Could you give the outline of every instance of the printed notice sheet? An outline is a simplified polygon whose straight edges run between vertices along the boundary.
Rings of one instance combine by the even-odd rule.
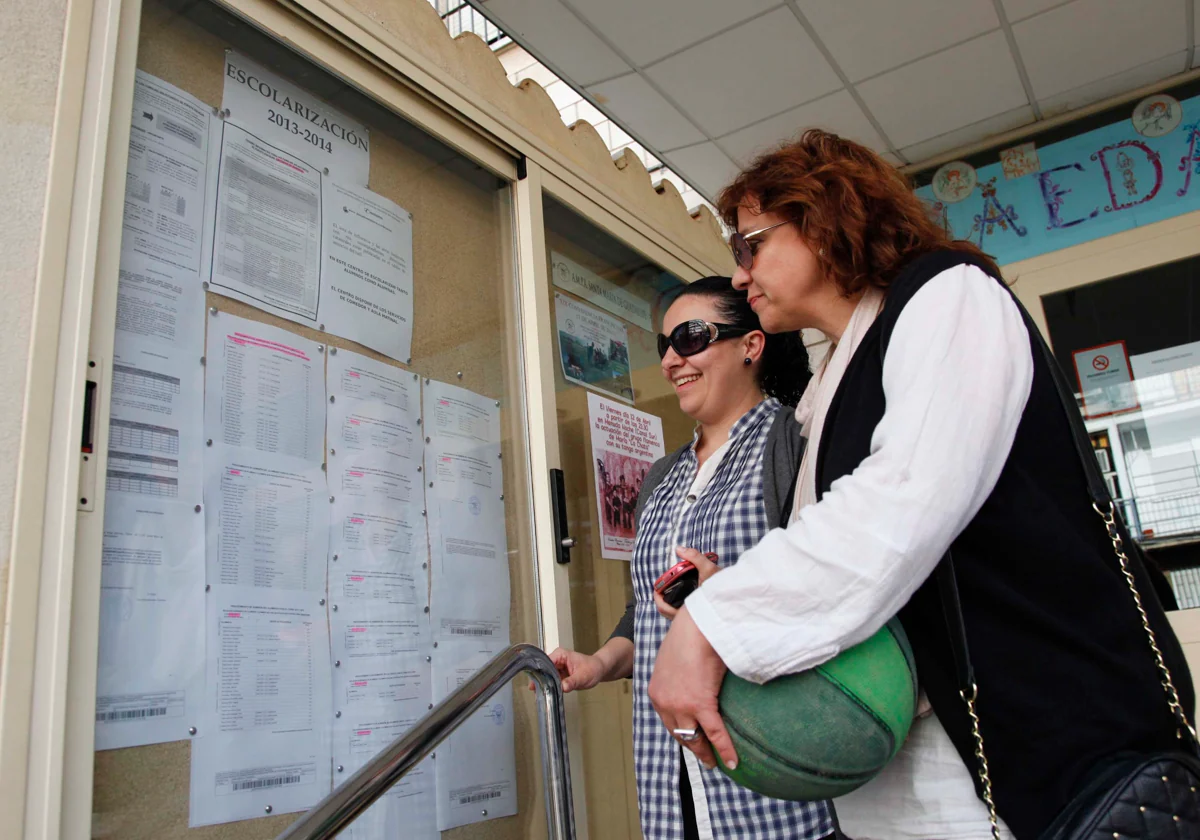
[[[316,328],[320,292],[322,175],[311,163],[225,121],[217,173],[215,226],[213,236],[210,288],[300,324]]]
[[[327,614],[317,593],[256,589],[216,584],[208,595],[207,722],[192,743],[190,826],[209,825],[308,809],[331,790],[332,777],[330,731],[332,693]]]
[[[494,695],[436,751],[438,828],[443,831],[463,825],[515,814],[517,810],[514,741],[512,713],[512,686],[511,682]],[[507,641],[502,643],[491,640],[457,640],[438,644],[433,663],[434,703],[439,702],[464,682],[507,646]]]
[[[283,590],[299,590],[324,595],[326,584],[329,508],[324,473],[319,466],[300,459],[214,444],[206,461],[209,475],[205,493],[208,508],[206,545],[208,583]]]
[[[204,217],[209,130],[211,108],[191,95],[138,69],[136,77],[125,196],[122,255],[138,255],[159,263],[159,271],[178,272],[175,279],[195,281],[200,267],[200,251]]]
[[[240,54],[226,50],[222,106],[227,112],[225,121],[242,127],[271,143],[308,159],[322,171],[341,181],[365,187],[368,182],[370,157],[369,134],[366,127],[323,101]]]
[[[555,291],[555,306],[561,367],[566,380],[619,398],[632,403],[634,396],[631,380],[627,328],[623,322],[564,294]]]
[[[419,424],[420,384],[415,375],[340,348],[329,356],[328,384],[332,399],[328,413],[328,476],[332,516],[329,547],[330,559],[329,591],[332,603],[374,615],[424,617],[428,601],[428,559],[422,455],[424,447]]]
[[[335,784],[341,782],[405,732],[431,708],[432,698],[428,632],[424,614],[416,613],[409,618],[376,618],[344,607],[338,612],[348,617],[331,622],[335,715],[333,749]],[[355,836],[371,840],[380,837],[436,837],[436,830],[433,768],[428,761],[406,776],[348,830]]]
[[[506,540],[498,408],[493,400],[446,383],[428,382],[423,393],[425,425],[429,441],[425,449],[431,561],[431,615],[434,640],[477,638],[507,641],[509,624],[509,575]]]
[[[97,670],[96,749],[103,750],[185,739],[203,714],[204,669],[203,452],[202,400],[203,294],[199,276],[211,108],[162,80],[138,70],[132,110],[110,399]]]
[[[601,534],[602,558],[631,560],[634,541],[634,512],[641,487],[652,464],[665,454],[661,418],[588,393],[589,424],[594,462],[596,501]]]
[[[318,318],[324,330],[359,343],[394,359],[406,362],[411,355],[413,308],[412,241],[412,215],[387,199],[364,188],[356,188],[327,181],[324,188],[322,288]]]
[[[324,346],[284,330],[221,312],[209,316],[206,375],[205,426],[207,437],[218,444],[306,460],[317,466],[322,463],[325,419]]]

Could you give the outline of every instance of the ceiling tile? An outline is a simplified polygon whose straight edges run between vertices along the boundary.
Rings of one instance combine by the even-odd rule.
[[[1043,114],[1046,118],[1121,94],[1187,70],[1189,54],[1184,50],[1138,67],[1094,81],[1069,91],[1050,97],[1039,102]]]
[[[666,155],[668,165],[697,188],[709,196],[714,196],[735,177],[739,170],[738,166],[711,141],[676,150]]]
[[[586,88],[604,110],[639,135],[650,145],[659,149],[675,148],[704,141],[706,137],[670,103],[656,91],[638,74],[629,75]]]
[[[1076,0],[1067,5],[1014,25],[1013,32],[1035,96],[1040,100],[1083,86],[1095,80],[1143,65],[1165,56],[1186,50],[1188,46],[1184,3],[1179,0]]]
[[[921,142],[899,149],[910,163],[920,163],[933,157],[983,140],[1006,131],[1033,123],[1035,118],[1032,108],[1028,106],[1023,106],[1014,110],[985,119],[973,124]]]
[[[1004,34],[997,31],[871,79],[856,87],[864,102],[895,146],[904,147],[938,136],[1028,104],[1026,97]]]
[[[571,5],[580,13],[621,52],[640,65],[644,65],[705,39],[714,34],[781,4],[779,0],[738,0],[734,2],[699,2],[688,0],[572,0]]]
[[[823,128],[864,144],[878,151],[886,150],[886,144],[851,95],[845,89],[721,138],[720,145],[741,164],[746,165],[758,154],[795,137],[806,128]]]
[[[489,16],[494,16],[505,33],[520,43],[529,45],[562,74],[581,86],[617,76],[632,69],[617,54],[571,12],[557,0],[487,0],[486,8]]]
[[[842,83],[789,9],[781,8],[647,68],[644,73],[712,136],[724,134],[837,89]]]
[[[999,21],[992,0],[911,0],[884,2],[877,0],[797,0],[797,5],[852,83],[999,27]]]
[[[1064,4],[1064,0],[1001,0],[1008,22],[1013,23],[1031,17],[1047,10]]]

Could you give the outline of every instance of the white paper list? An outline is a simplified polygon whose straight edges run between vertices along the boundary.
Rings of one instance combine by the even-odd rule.
[[[208,597],[207,720],[193,744],[191,770],[190,827],[213,824],[308,809],[330,791],[332,783],[330,727],[331,713],[331,684],[327,614],[317,594],[214,585]]]
[[[511,682],[498,692],[463,724],[438,750],[436,759],[438,828],[443,831],[463,825],[515,814],[517,810],[517,795],[512,708],[512,686]],[[460,640],[440,643],[433,661],[434,703],[439,702],[467,680],[496,655],[505,649],[507,642]]]
[[[329,387],[332,398],[328,414],[328,478],[333,502],[330,541],[330,599],[340,606],[356,605],[375,614],[391,614],[400,606],[424,617],[428,588],[427,533],[422,457],[423,447],[418,414],[420,383],[407,372],[341,349],[329,357]]]
[[[212,289],[298,323],[315,327],[319,302],[321,254],[321,174],[312,164],[225,121],[217,175],[215,223],[210,283]]]
[[[300,459],[214,444],[207,461],[209,476],[206,484],[208,581],[213,584],[325,593],[330,504],[326,495],[325,476],[320,467]]]
[[[429,440],[425,448],[431,560],[431,612],[434,640],[485,638],[508,643],[510,592],[499,437],[499,413],[493,400],[446,383],[430,382],[425,388],[423,397]]]
[[[208,318],[205,414],[206,435],[216,443],[304,460],[320,465],[322,461],[325,420],[324,353],[320,344],[278,328],[220,312]]]

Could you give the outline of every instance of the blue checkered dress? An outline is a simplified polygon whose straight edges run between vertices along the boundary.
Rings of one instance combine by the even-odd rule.
[[[718,554],[721,567],[735,563],[742,552],[757,544],[769,529],[762,494],[762,459],[768,432],[781,404],[770,398],[749,411],[731,428],[731,443],[710,482],[693,502],[686,497],[699,469],[694,449],[689,448],[650,496],[639,519],[631,569],[635,588],[634,750],[641,823],[645,840],[682,840],[684,832],[679,792],[681,751],[653,709],[647,691],[657,652],[670,624],[657,613],[652,597],[653,581],[677,561],[674,549],[681,546]],[[737,786],[719,771],[699,768],[714,840],[802,840],[825,837],[833,831],[830,807],[825,803],[796,803],[766,798]],[[705,802],[695,801],[700,826]]]

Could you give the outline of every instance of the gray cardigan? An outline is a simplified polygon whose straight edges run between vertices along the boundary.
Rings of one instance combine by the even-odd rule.
[[[805,443],[792,407],[783,406],[777,413],[768,434],[763,455],[763,497],[768,523],[773,527],[785,527],[791,511],[795,483]],[[655,488],[660,484],[692,444],[690,442],[655,462],[648,472],[640,490],[635,509],[635,526]],[[621,637],[633,641],[635,600],[629,600],[624,614],[609,638]]]

